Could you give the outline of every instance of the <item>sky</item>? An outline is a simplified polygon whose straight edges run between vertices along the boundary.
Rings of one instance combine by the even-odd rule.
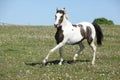
[[[0,0],[0,24],[3,23],[11,24],[26,25],[53,25],[55,21],[55,18],[56,8],[65,8],[68,15],[69,19],[73,24],[78,23],[83,21],[92,22],[95,18],[99,18],[104,17],[108,19],[113,21],[115,24],[120,25],[120,0]]]

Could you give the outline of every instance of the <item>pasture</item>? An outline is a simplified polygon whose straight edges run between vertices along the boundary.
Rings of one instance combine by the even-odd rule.
[[[72,61],[74,55],[78,49],[78,45],[70,46],[72,45],[65,45],[63,48],[63,52],[64,64],[61,66],[57,65],[59,58],[59,56],[58,51],[55,51],[49,58],[47,65],[42,65],[41,62],[46,55],[48,51],[56,45],[56,43],[54,37],[56,30],[54,27],[46,26],[12,26],[8,25],[10,26],[0,26],[0,80],[119,80],[120,78],[120,27],[116,26],[111,26],[101,25],[102,31],[103,29],[104,38],[103,45],[101,46],[97,46],[96,61],[94,67],[91,63],[92,57],[92,51],[91,49],[88,45],[86,41],[84,41],[85,45],[85,49],[83,51],[81,55],[79,55],[78,59],[75,63]]]

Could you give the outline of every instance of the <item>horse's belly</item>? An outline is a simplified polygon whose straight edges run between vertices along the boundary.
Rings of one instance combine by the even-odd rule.
[[[68,39],[67,44],[74,44],[80,42],[83,38],[83,37],[79,35],[80,36],[74,36]]]

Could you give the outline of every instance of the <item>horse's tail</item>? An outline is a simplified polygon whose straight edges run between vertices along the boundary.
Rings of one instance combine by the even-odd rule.
[[[103,35],[102,31],[99,25],[95,23],[92,23],[94,27],[96,32],[97,42],[98,45],[102,45]]]

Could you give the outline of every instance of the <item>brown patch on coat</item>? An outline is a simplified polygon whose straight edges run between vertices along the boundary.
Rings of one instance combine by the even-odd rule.
[[[87,41],[90,45],[93,40],[92,36],[90,35],[92,35],[92,31],[90,27],[88,26],[86,27],[86,31],[84,30],[83,25],[79,24],[78,26],[80,27],[80,32],[83,37],[83,39],[87,39]]]
[[[62,26],[61,26],[57,28],[57,31],[55,35],[56,43],[58,44],[63,41],[64,37],[63,33]]]
[[[90,27],[88,26],[87,25],[86,32],[86,37],[89,44],[91,44],[91,43],[93,40],[92,36],[90,35],[92,35],[92,31]]]
[[[59,24],[61,24],[63,20],[64,16],[64,14],[60,17],[58,25]]]
[[[80,32],[84,39],[85,37],[86,39],[86,34],[84,28],[83,30],[83,25],[79,24],[78,26],[80,27]]]
[[[66,14],[65,13],[65,11],[63,10],[57,10],[56,13]]]
[[[73,27],[77,27],[77,25],[76,24],[72,24]]]
[[[62,15],[59,20],[58,24],[61,24],[63,20],[65,13],[65,11],[61,10],[57,10],[56,13],[58,13],[62,14]],[[55,16],[55,18],[56,18],[56,17]]]

